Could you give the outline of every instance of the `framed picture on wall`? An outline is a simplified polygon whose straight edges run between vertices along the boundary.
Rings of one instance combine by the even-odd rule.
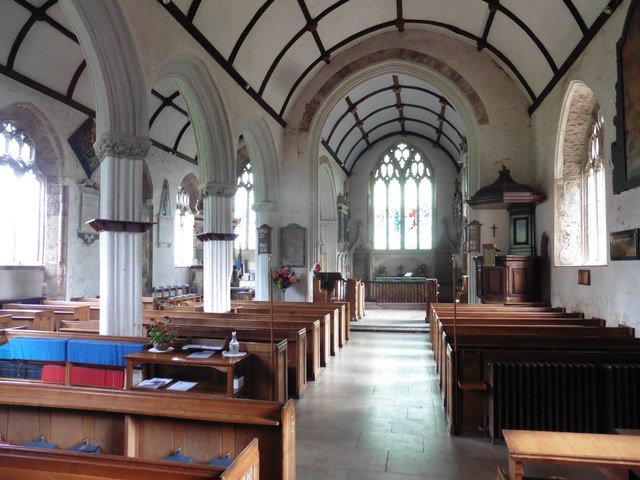
[[[611,233],[610,238],[610,252],[611,260],[635,260],[639,258],[638,253],[638,229],[633,229]]]
[[[640,27],[640,1],[633,0],[629,8],[622,35],[617,45],[618,79],[616,86],[616,104],[617,116],[614,122],[616,126],[616,142],[612,143],[613,171],[613,182],[614,194],[640,186],[640,90],[636,87],[640,79]]]

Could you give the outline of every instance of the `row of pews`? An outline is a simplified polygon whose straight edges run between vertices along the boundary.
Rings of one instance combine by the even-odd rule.
[[[326,303],[278,303],[234,301],[229,313],[205,313],[198,303],[175,305],[144,298],[143,303],[143,324],[169,318],[177,326],[179,337],[173,345],[178,349],[184,344],[225,342],[233,331],[237,332],[241,350],[252,354],[247,398],[212,398],[202,393],[130,390],[104,386],[80,386],[71,381],[69,371],[80,366],[67,362],[66,373],[64,364],[47,366],[48,372],[57,367],[60,380],[56,385],[43,380],[0,379],[0,470],[1,478],[46,478],[47,467],[60,478],[80,478],[84,475],[106,478],[167,478],[152,473],[168,462],[161,460],[177,449],[195,462],[192,468],[171,464],[167,471],[177,472],[173,478],[258,478],[258,474],[264,478],[295,479],[295,421],[294,398],[303,394],[308,383],[318,378],[331,359],[350,338],[350,311],[348,302]],[[98,335],[99,300],[82,298],[75,301],[44,303],[40,305],[13,305],[0,328],[0,346],[14,338],[123,341],[140,341],[140,337],[111,337]],[[41,452],[18,446],[41,436],[58,446],[55,450],[42,453],[42,460],[31,462]],[[66,451],[83,438],[101,446],[103,454],[96,456]],[[212,467],[206,464],[212,457],[221,457],[228,453],[235,460],[229,468]],[[20,473],[30,463],[33,467],[33,477]],[[34,320],[17,325],[15,318],[25,316]]]
[[[276,478],[295,479],[295,410],[293,400],[283,402],[216,397],[213,403],[211,395],[151,390],[126,390],[113,388],[78,386],[72,382],[59,384],[35,380],[17,380],[4,378],[0,383],[0,478],[89,478],[155,478],[141,470],[152,472],[164,468],[176,476],[164,475],[157,478],[212,479]],[[141,342],[139,338],[4,329],[0,335],[0,346],[16,340],[35,343],[40,340],[54,343],[65,342],[117,344]],[[97,455],[67,451],[84,440],[100,447],[103,454]],[[47,445],[56,445],[54,452],[40,450],[29,453],[24,445],[38,438],[46,439]],[[165,459],[178,451],[194,465],[177,465]],[[92,369],[98,374],[108,366],[94,365]],[[30,458],[41,455],[43,459],[31,464]],[[55,367],[55,361],[35,362]],[[227,461],[217,462],[228,457],[234,460],[230,467]],[[26,468],[34,472],[24,474],[20,471]]]
[[[584,318],[583,314],[540,306],[516,305],[431,303],[428,314],[431,341],[444,404],[451,434],[484,433],[493,439],[502,438],[502,430],[521,429],[599,433],[612,432],[617,428],[640,428],[640,342],[632,328],[622,326],[608,327],[602,319]]]

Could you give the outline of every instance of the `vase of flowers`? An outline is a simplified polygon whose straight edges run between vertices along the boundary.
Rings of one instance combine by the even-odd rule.
[[[171,343],[177,336],[177,330],[171,319],[169,317],[165,317],[163,321],[157,321],[153,318],[150,323],[145,325],[147,331],[147,335],[151,341],[154,348],[158,351],[169,351]]]
[[[295,272],[289,267],[283,267],[281,270],[273,272],[271,277],[274,284],[276,284],[281,290],[283,294],[283,299],[284,301],[285,292],[288,288],[298,282],[298,279]]]

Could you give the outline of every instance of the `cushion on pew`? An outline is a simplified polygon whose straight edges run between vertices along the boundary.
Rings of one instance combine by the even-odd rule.
[[[215,458],[209,461],[208,464],[212,466],[223,467],[229,467],[233,461],[233,460],[234,459],[229,456],[224,456],[226,457],[219,458]]]
[[[59,365],[44,365],[42,368],[42,374],[41,378],[44,383],[61,384],[65,384],[66,367]]]
[[[9,342],[7,342],[0,346],[0,359],[11,359],[11,352],[9,344]]]
[[[136,344],[119,342],[94,340],[70,339],[68,343],[68,362],[99,365],[118,366],[125,366],[126,363],[122,357],[127,354],[141,351],[145,345],[144,343]]]
[[[179,447],[178,449],[176,449],[175,453],[169,456],[163,458],[163,460],[184,463],[191,464],[193,463],[193,459],[191,457],[187,457],[181,454],[181,451]]]
[[[9,340],[10,351],[12,359],[23,360],[50,361],[59,361],[64,362],[67,358],[67,339],[43,338],[24,338],[18,337]]]
[[[37,439],[37,440],[25,442],[23,446],[31,448],[51,449],[55,449],[57,448],[55,444],[49,443],[45,440],[44,434]]]
[[[69,369],[69,385],[117,388],[121,389],[124,388],[124,369],[112,369],[85,367],[72,365]]]
[[[83,440],[80,444],[73,446],[68,449],[70,451],[85,453],[99,454],[103,452],[100,446],[90,444],[87,440]]]

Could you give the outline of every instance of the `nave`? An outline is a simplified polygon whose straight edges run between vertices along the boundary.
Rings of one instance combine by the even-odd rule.
[[[507,466],[507,451],[502,442],[493,445],[486,436],[450,436],[447,431],[446,419],[438,386],[432,352],[426,334],[353,331],[350,341],[333,359],[319,378],[310,384],[305,394],[296,404],[296,437],[297,479],[302,480],[330,479],[349,480],[495,480],[498,465]],[[592,470],[574,468],[531,466],[528,474],[549,478],[553,476],[568,480],[595,480],[605,478]]]

